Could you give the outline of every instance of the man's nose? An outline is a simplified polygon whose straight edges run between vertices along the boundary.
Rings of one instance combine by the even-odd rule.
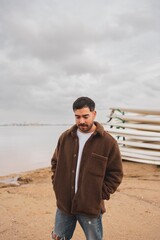
[[[84,118],[80,118],[79,123],[81,124],[85,123],[85,122]]]

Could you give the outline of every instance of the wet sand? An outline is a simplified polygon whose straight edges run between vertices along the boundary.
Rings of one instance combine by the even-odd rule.
[[[123,162],[125,176],[122,183],[116,193],[112,195],[110,200],[105,202],[107,211],[103,216],[104,236],[104,240],[160,240],[160,167],[144,164],[128,162]],[[33,240],[49,240],[51,231],[54,223],[54,216],[56,209],[56,203],[54,193],[52,189],[50,168],[45,168],[34,171],[6,176],[12,181],[0,183],[0,239],[7,240],[18,240],[22,239]],[[72,240],[85,240],[83,232],[78,223]]]

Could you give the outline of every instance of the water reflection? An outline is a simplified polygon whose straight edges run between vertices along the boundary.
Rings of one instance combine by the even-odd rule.
[[[58,139],[59,135],[65,130],[71,126],[62,125],[62,126],[21,126],[12,126],[0,127],[1,134],[0,137],[0,177],[12,173],[16,173],[30,170],[38,168],[50,166],[50,160]]]

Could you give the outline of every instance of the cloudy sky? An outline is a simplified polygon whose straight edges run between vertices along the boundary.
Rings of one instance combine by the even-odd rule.
[[[95,100],[98,113],[98,120],[102,121],[106,121],[106,113],[110,107],[117,106],[134,107],[152,109],[158,109],[160,105],[160,32],[159,24],[160,22],[160,0],[125,0],[121,1],[117,0],[24,0],[0,0],[0,122],[14,122],[27,121],[57,123],[74,121],[72,110],[72,104],[75,99],[80,96],[88,96]]]

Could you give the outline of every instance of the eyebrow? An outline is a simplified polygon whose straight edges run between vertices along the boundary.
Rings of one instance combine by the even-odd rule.
[[[90,115],[88,114],[80,115],[76,115],[75,113],[75,117],[81,117],[79,116],[86,117]]]

